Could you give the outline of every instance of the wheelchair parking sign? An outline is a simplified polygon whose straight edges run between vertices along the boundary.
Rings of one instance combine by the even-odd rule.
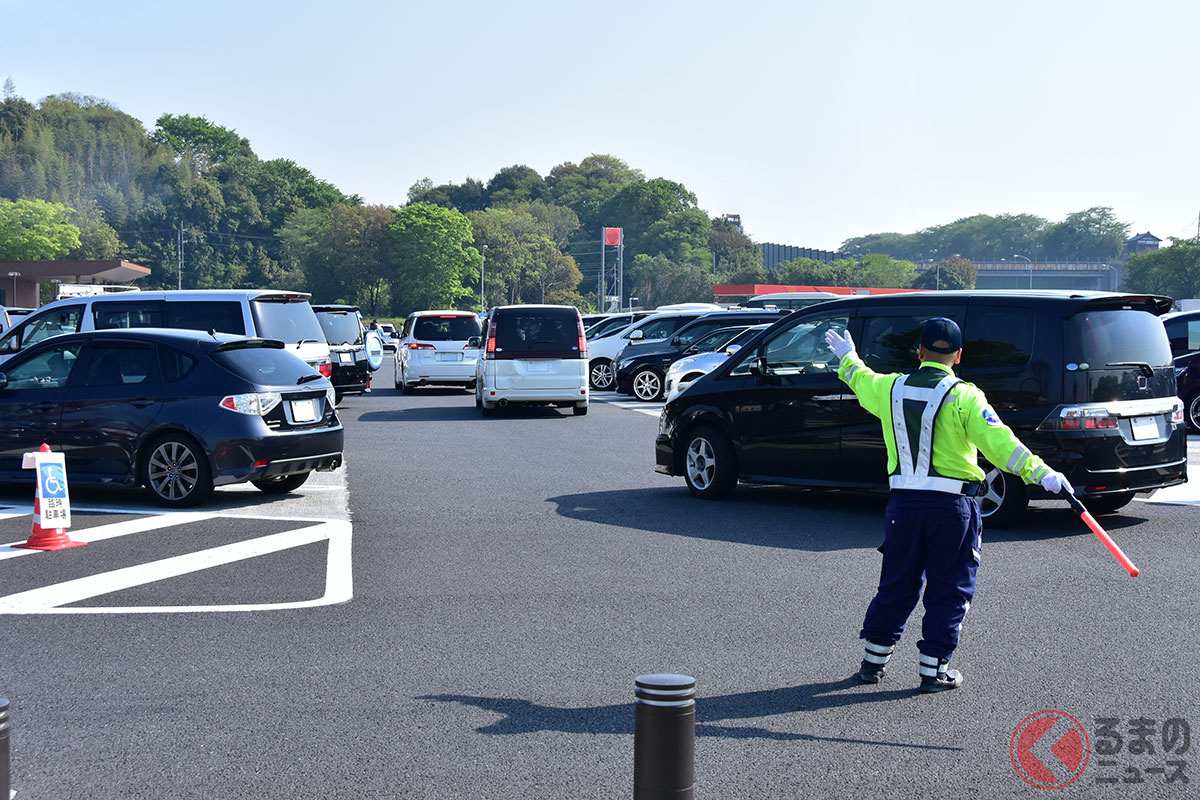
[[[38,524],[47,528],[70,528],[71,520],[67,479],[63,453],[38,452],[25,454],[25,468],[35,468],[37,477],[36,495],[39,502],[39,517]]]

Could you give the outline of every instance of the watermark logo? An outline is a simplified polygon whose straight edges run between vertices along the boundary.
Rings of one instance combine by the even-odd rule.
[[[1090,754],[1090,744],[1084,727],[1071,715],[1055,710],[1043,710],[1030,715],[1021,721],[1014,732],[1010,745],[1013,766],[1022,779],[1034,786],[1045,789],[1058,789],[1073,783],[1086,768]]]

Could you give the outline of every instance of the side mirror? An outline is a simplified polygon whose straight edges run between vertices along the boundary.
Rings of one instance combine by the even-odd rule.
[[[644,332],[640,329],[631,332],[629,338],[632,341],[638,341],[643,340],[645,336]]]
[[[731,356],[738,352],[742,346],[734,344],[727,347],[724,352],[728,355]]]
[[[749,367],[750,373],[755,376],[760,383],[775,383],[777,379],[771,371],[764,355],[760,357],[750,362]]]
[[[481,344],[481,337],[477,336],[471,336],[467,341],[467,347],[476,349],[480,348]]]

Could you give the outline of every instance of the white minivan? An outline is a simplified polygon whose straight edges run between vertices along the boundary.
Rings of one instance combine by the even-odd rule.
[[[172,328],[228,333],[283,341],[287,349],[328,378],[332,372],[329,344],[305,293],[274,290],[225,289],[221,290],[179,290],[126,292],[66,298],[44,305],[0,335],[0,364],[33,344],[54,336],[76,332],[120,328]]]
[[[452,310],[425,310],[411,313],[406,319],[397,343],[394,359],[394,383],[397,390],[404,392],[419,386],[436,385],[454,385],[471,392],[475,388],[478,345],[470,346],[469,340],[480,335],[481,327],[475,312]]]
[[[552,305],[516,305],[495,307],[489,314],[483,340],[475,339],[470,342],[480,347],[476,368],[476,405],[485,417],[494,415],[497,408],[513,404],[532,404],[570,407],[575,415],[587,415],[589,397],[587,352],[582,321],[578,309],[572,306]]]

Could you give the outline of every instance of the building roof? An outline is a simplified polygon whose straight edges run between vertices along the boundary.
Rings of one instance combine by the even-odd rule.
[[[57,281],[74,283],[117,284],[125,283],[149,276],[152,272],[149,268],[120,260],[97,260],[93,261],[22,261],[0,262],[0,277],[14,271],[24,278],[39,281]]]
[[[1147,231],[1147,232],[1136,235],[1124,241],[1127,243],[1139,240],[1151,239],[1157,242],[1163,241],[1160,238]]]

